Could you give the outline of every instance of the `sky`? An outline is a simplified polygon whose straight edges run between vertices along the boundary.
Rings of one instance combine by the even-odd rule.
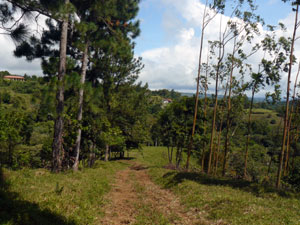
[[[142,57],[145,67],[138,80],[148,84],[150,89],[174,89],[181,92],[195,92],[196,85],[195,80],[197,74],[201,29],[201,23],[204,6],[204,0],[141,0],[138,18],[140,21],[141,35],[135,40],[136,44],[135,53],[136,57]],[[0,55],[0,70],[7,70],[12,73],[17,74],[42,75],[39,59],[27,63],[25,59],[14,58],[13,54],[14,44],[9,38],[4,35],[0,35],[1,54]],[[261,15],[267,24],[276,25],[280,21],[285,23],[288,29],[287,35],[291,34],[294,18],[290,5],[279,0],[256,0],[258,7],[257,13]],[[218,36],[219,21],[217,16],[211,23],[207,29],[204,42],[211,40],[215,40]],[[207,43],[204,48],[204,59],[207,51]],[[257,64],[257,57],[253,57],[252,62]],[[265,33],[265,27],[261,27],[261,33]],[[282,86],[285,86],[285,79],[282,80]]]

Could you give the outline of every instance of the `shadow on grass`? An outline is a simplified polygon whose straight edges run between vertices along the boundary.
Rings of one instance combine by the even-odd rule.
[[[128,161],[134,160],[137,158],[133,157],[122,157],[124,158],[120,157],[114,157],[116,158],[111,158],[110,161],[121,161],[119,160]]]
[[[221,178],[217,178],[209,176],[204,174],[193,172],[177,172],[173,171],[167,173],[163,175],[163,179],[164,178],[170,181],[165,184],[165,188],[171,188],[181,183],[185,180],[188,180],[196,182],[200,184],[218,186],[227,186],[247,192],[249,192],[257,196],[263,197],[264,194],[271,193],[275,193],[282,197],[286,197],[288,198],[293,197],[297,197],[291,191],[278,190],[273,187],[269,185],[264,185],[239,179]]]
[[[9,191],[9,183],[5,181],[2,169],[0,167],[0,224],[29,224],[33,225],[38,224],[48,225],[52,224],[69,225],[73,225],[77,224],[73,221],[68,220],[64,217],[55,213],[54,213],[47,209],[41,209],[38,204],[23,200],[20,199],[18,193],[13,192]]]

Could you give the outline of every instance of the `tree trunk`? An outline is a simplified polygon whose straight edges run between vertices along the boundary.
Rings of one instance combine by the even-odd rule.
[[[216,175],[218,168],[218,162],[219,158],[220,146],[221,139],[222,129],[223,117],[222,117],[219,130],[218,134],[217,147],[215,159],[214,170],[214,175]]]
[[[94,164],[96,157],[94,150],[94,143],[92,143],[90,147],[90,150],[88,162],[88,166],[91,168]]]
[[[213,151],[214,133],[215,130],[216,116],[218,104],[218,87],[219,71],[217,71],[216,76],[215,93],[215,102],[213,114],[212,125],[211,131],[210,146],[209,156],[208,165],[207,173],[210,174],[211,166],[212,157]]]
[[[176,158],[176,169],[180,169],[179,168],[182,158],[182,147],[177,147]]]
[[[287,131],[287,147],[285,163],[284,170],[284,175],[287,175],[288,167],[289,158],[290,142],[291,137],[290,134],[292,119],[294,111],[295,100],[296,94],[297,84],[298,78],[300,71],[300,64],[299,62],[298,71],[295,80],[293,94],[291,106],[291,109],[289,119]]]
[[[203,124],[204,128],[203,136],[205,137],[206,136],[207,128],[207,123],[206,119],[207,113],[207,96],[208,84],[207,86],[208,80],[208,68],[206,70],[205,84],[204,90],[205,88],[204,95],[204,107],[203,105],[204,120]],[[202,156],[201,165],[202,172],[206,171],[205,170],[204,166],[205,164],[205,158],[206,142],[203,142]],[[208,67],[209,60],[209,52],[208,50],[207,57],[207,65]]]
[[[66,53],[67,45],[68,23],[68,19],[69,15],[66,15],[62,22],[61,34],[60,45],[60,58],[58,76],[58,85],[56,97],[57,103],[56,110],[57,116],[55,121],[54,130],[54,135],[52,147],[52,172],[59,173],[62,169],[62,164],[64,152],[63,147],[63,136],[64,122],[63,118],[64,104],[64,77],[66,73]],[[69,4],[69,0],[65,0],[65,4]]]
[[[90,44],[86,43],[85,48],[83,54],[82,64],[80,85],[79,96],[79,105],[77,119],[79,126],[78,130],[77,131],[77,136],[76,140],[75,149],[74,153],[75,159],[73,166],[73,170],[76,171],[78,170],[79,160],[80,149],[81,139],[81,131],[82,133],[81,126],[80,128],[82,118],[83,110],[83,104],[84,90],[84,86],[86,74],[87,67],[88,61],[88,49],[89,45]]]
[[[201,39],[200,43],[199,62],[198,69],[197,82],[197,86],[195,100],[194,114],[192,132],[191,137],[189,142],[187,154],[186,168],[188,171],[190,162],[191,151],[193,147],[193,139],[194,137],[196,124],[198,111],[198,106],[200,81],[201,70],[202,56],[203,43],[204,37],[205,21],[207,5],[207,1],[206,3],[203,16],[202,25]]]
[[[171,151],[171,158],[170,162],[172,165],[173,159],[173,150],[174,148],[172,144]]]
[[[220,30],[219,35],[220,41],[219,46],[219,54],[216,72],[215,92],[215,102],[214,106],[212,122],[211,133],[210,141],[209,154],[208,164],[207,173],[210,174],[211,167],[211,163],[213,151],[214,133],[215,130],[216,116],[218,104],[218,86],[220,69],[222,61],[224,57],[225,50],[224,41],[224,34],[223,37],[223,41],[221,32],[222,28],[222,15],[220,18]]]
[[[286,105],[285,115],[284,122],[284,127],[282,141],[281,151],[280,158],[280,162],[278,168],[277,176],[276,187],[279,188],[280,186],[282,170],[283,166],[283,162],[285,150],[286,141],[288,124],[289,112],[289,106],[290,88],[290,84],[292,69],[293,59],[294,45],[296,36],[296,32],[298,27],[298,17],[299,5],[297,4],[295,12],[295,19],[293,35],[292,39],[291,48],[290,58],[288,75],[287,86]]]
[[[168,158],[170,164],[170,146],[168,144],[167,148],[168,152]]]
[[[236,38],[235,36],[234,43],[232,57],[231,67],[230,70],[229,87],[229,91],[227,109],[226,128],[225,144],[224,149],[224,153],[223,166],[222,175],[225,176],[226,170],[227,159],[229,144],[230,140],[229,133],[231,122],[230,123],[231,117],[231,100],[232,84],[234,68],[234,59],[236,44]]]
[[[252,91],[251,102],[249,112],[247,128],[247,135],[246,146],[245,153],[244,168],[243,177],[246,178],[247,174],[247,167],[248,155],[248,151],[250,139],[251,120],[252,111],[254,99],[255,89],[256,89],[256,85],[255,84]]]
[[[215,176],[218,168],[219,153],[220,149],[221,136],[222,132],[222,127],[224,118],[223,114],[225,106],[221,106],[223,107],[220,107],[221,114],[221,118],[219,130],[218,134],[217,143],[217,148],[215,154],[215,160],[213,164],[213,173]],[[227,97],[228,83],[227,81],[225,91],[223,99],[223,100],[224,105]]]
[[[106,144],[105,155],[105,160],[106,162],[109,161],[109,146],[110,145]]]
[[[172,164],[173,148],[173,144],[171,147],[171,150],[169,145],[167,148],[168,148],[168,154],[169,164]]]

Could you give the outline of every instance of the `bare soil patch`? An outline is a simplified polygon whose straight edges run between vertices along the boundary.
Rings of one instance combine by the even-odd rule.
[[[116,182],[113,186],[112,189],[107,196],[109,203],[105,207],[105,216],[99,224],[108,225],[134,224],[135,220],[135,212],[134,203],[138,200],[131,181],[130,183],[130,170],[128,167],[127,169],[120,171],[116,174]]]
[[[162,214],[169,222],[168,224],[182,225],[213,224],[203,219],[202,212],[196,211],[187,211],[186,208],[181,205],[179,200],[171,191],[161,188],[152,182],[147,172],[147,167],[139,164],[133,164],[125,170],[119,171],[116,175],[116,181],[107,197],[109,202],[105,207],[105,215],[100,224],[109,225],[135,224],[138,212],[137,206],[145,205],[150,206],[150,208]]]

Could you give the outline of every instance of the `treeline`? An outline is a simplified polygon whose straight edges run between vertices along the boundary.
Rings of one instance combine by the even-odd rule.
[[[0,119],[1,144],[2,156],[0,164],[16,168],[26,164],[50,167],[54,173],[69,169],[78,170],[79,164],[92,166],[96,159],[108,160],[114,153],[123,158],[125,150],[139,147],[143,144],[168,145],[170,162],[175,161],[177,167],[183,164],[186,169],[190,169],[190,159],[192,155],[198,158],[204,172],[211,175],[229,175],[257,181],[264,180],[279,187],[283,177],[291,183],[297,183],[297,165],[299,127],[297,89],[298,71],[293,87],[290,87],[293,67],[297,60],[294,54],[296,32],[299,26],[298,15],[299,1],[291,1],[295,18],[294,31],[292,36],[288,37],[284,24],[280,24],[276,27],[267,25],[268,31],[262,33],[260,27],[263,22],[260,16],[255,14],[256,7],[251,0],[231,2],[234,8],[226,1],[207,1],[203,14],[198,74],[196,80],[197,90],[194,98],[183,97],[179,98],[179,94],[172,90],[149,91],[147,86],[136,82],[139,74],[143,67],[140,59],[134,58],[134,40],[139,34],[139,22],[135,19],[138,9],[139,0],[42,1],[20,0],[1,1],[0,16],[4,31],[18,44],[14,53],[18,57],[24,57],[28,60],[41,59],[44,78],[30,78],[29,82],[19,83],[2,80]],[[282,97],[280,83],[285,72],[288,76],[285,107],[274,114],[274,111],[256,111],[255,105],[279,102]],[[208,54],[206,60],[202,59],[206,29],[215,19],[220,19],[219,36],[216,40],[208,40]],[[42,31],[41,36],[29,31],[22,22],[25,17],[39,23],[39,15],[44,15],[47,28]],[[265,95],[269,103],[255,103],[254,99],[259,91],[264,88],[275,89]],[[32,155],[26,155],[29,146],[38,150]],[[172,98],[174,103],[162,104],[163,98]],[[257,65],[251,64],[251,57],[259,58]],[[182,163],[182,155],[185,150],[187,154],[187,161]],[[16,154],[16,149],[21,146],[25,147]],[[208,90],[209,84],[214,86],[214,90]],[[277,36],[279,30],[285,36]],[[205,98],[199,100],[199,94]],[[209,92],[214,94],[209,97]]]
[[[134,57],[134,39],[140,34],[139,23],[135,18],[138,12],[139,0],[79,1],[28,1],[10,0],[1,2],[1,15],[2,29],[18,44],[14,53],[16,57],[24,57],[30,61],[37,58],[41,59],[44,78],[27,77],[26,82],[20,83],[2,80],[0,117],[1,131],[1,165],[13,168],[19,168],[23,166],[42,166],[51,168],[54,173],[71,168],[78,170],[80,160],[85,165],[92,166],[96,159],[102,158],[108,161],[115,153],[123,158],[125,150],[140,147],[141,143],[150,142],[148,108],[148,101],[151,94],[146,85],[136,82],[142,66],[141,59]],[[38,26],[44,17],[47,28],[41,32],[29,30],[25,23],[29,19]]]
[[[235,1],[233,7],[226,1],[207,1],[203,13],[198,74],[196,79],[197,87],[194,102],[190,99],[186,98],[173,103],[161,114],[156,127],[160,127],[156,137],[161,137],[164,144],[168,146],[170,162],[173,150],[176,149],[175,159],[177,168],[182,160],[182,152],[187,151],[187,158],[184,168],[189,169],[191,156],[196,154],[201,163],[202,169],[206,174],[227,176],[232,173],[237,177],[252,180],[265,180],[279,188],[283,177],[285,181],[294,179],[298,171],[295,164],[298,153],[299,120],[298,116],[299,104],[297,90],[299,69],[291,86],[293,66],[298,62],[294,54],[297,30],[299,26],[299,1],[290,1],[295,18],[292,35],[288,38],[287,29],[281,22],[277,27],[266,25],[267,31],[262,31],[261,26],[265,24],[260,16],[256,14],[256,5],[251,1]],[[285,97],[285,106],[273,116],[270,110],[268,117],[273,119],[268,123],[268,118],[260,117],[260,121],[254,120],[257,115],[265,113],[256,111],[254,106],[259,104],[265,108],[269,107],[267,103],[255,103],[255,98],[258,92],[266,88],[275,90],[266,94],[267,102],[275,104]],[[203,53],[206,30],[217,18],[220,22],[219,29],[219,36],[214,40],[207,40],[208,50],[207,57],[203,59]],[[285,74],[287,75],[286,96],[281,96],[280,82]],[[252,63],[253,57],[259,58],[257,65]],[[208,90],[210,83],[215,89]],[[199,101],[199,95],[205,97]],[[213,93],[211,99],[209,93]],[[246,96],[250,96],[250,102]]]

